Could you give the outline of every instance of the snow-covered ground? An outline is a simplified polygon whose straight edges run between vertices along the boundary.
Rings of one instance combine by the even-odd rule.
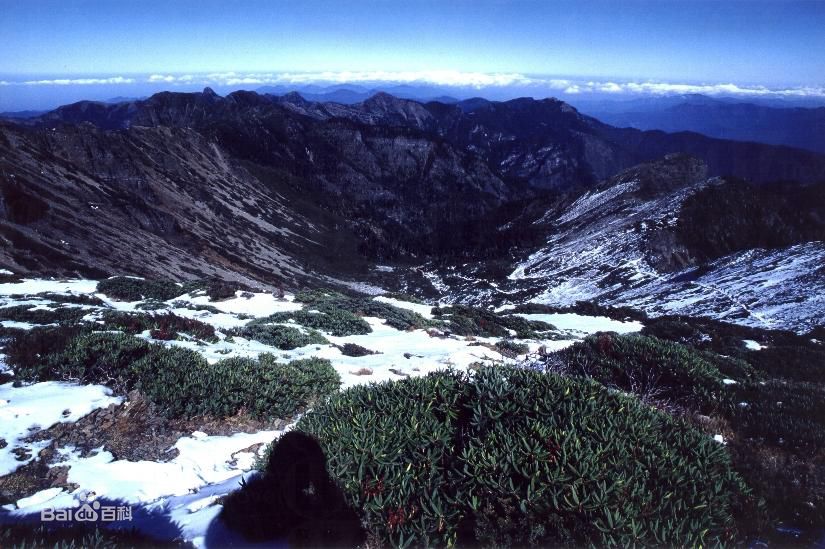
[[[0,476],[6,475],[34,459],[39,451],[48,446],[49,440],[32,443],[25,443],[21,440],[57,423],[74,422],[96,409],[106,407],[113,403],[120,404],[121,398],[111,396],[109,388],[97,385],[82,386],[75,384],[51,381],[16,387],[11,383],[0,385],[0,439],[5,440],[5,446],[0,449]],[[23,459],[16,458],[14,454],[15,450],[23,450],[28,457]]]
[[[771,250],[755,249],[734,253],[701,266],[679,269],[658,267],[668,258],[687,254],[675,241],[670,229],[678,223],[678,214],[685,199],[716,180],[707,180],[671,190],[654,198],[637,196],[637,182],[629,181],[585,193],[562,212],[553,211],[536,223],[547,225],[548,239],[540,248],[516,263],[507,278],[491,282],[482,264],[424,270],[424,274],[446,301],[509,304],[511,294],[519,300],[558,306],[572,306],[578,301],[596,301],[603,305],[633,307],[654,316],[673,314],[708,317],[763,328],[789,329],[804,332],[821,322],[825,313],[825,241],[816,241]]]
[[[90,495],[133,505],[136,528],[164,537],[150,517],[160,514],[180,528],[184,537],[198,545],[205,543],[206,532],[221,509],[215,500],[236,488],[252,467],[257,452],[284,431],[263,431],[220,436],[196,432],[179,439],[173,446],[179,454],[166,462],[118,460],[104,447],[84,457],[72,446],[58,448],[59,458],[49,466],[69,466],[67,482],[79,486],[72,490],[52,487],[27,496],[3,509],[13,516],[31,515],[45,508],[77,507]],[[498,338],[444,336],[422,330],[399,331],[378,318],[365,318],[373,330],[370,334],[341,337],[324,334],[331,344],[313,345],[286,351],[236,336],[227,340],[223,332],[270,314],[301,309],[290,295],[281,299],[270,294],[238,294],[232,299],[211,303],[206,296],[183,295],[168,302],[168,311],[214,325],[220,338],[216,344],[181,340],[164,343],[188,347],[215,361],[234,356],[254,357],[267,351],[284,360],[312,357],[327,358],[341,377],[343,387],[420,375],[448,367],[465,368],[476,362],[514,362],[491,348]],[[51,441],[26,442],[22,439],[59,422],[72,423],[96,409],[120,403],[122,399],[112,395],[109,389],[96,385],[83,386],[60,382],[45,382],[15,387],[10,383],[0,386],[0,437],[8,443],[0,451],[0,477],[33,460]],[[642,324],[571,314],[521,316],[549,322],[558,328],[556,340],[527,340],[531,352],[543,345],[550,350],[565,348],[593,331],[637,331]],[[48,307],[48,300],[23,296],[44,291],[94,295],[97,285],[92,281],[28,280],[20,283],[0,284],[3,306],[21,303]],[[431,319],[430,306],[377,296],[380,301],[420,313]],[[377,353],[362,357],[346,357],[336,346],[353,342]],[[109,308],[133,312],[137,303],[117,302],[98,294]],[[194,305],[208,305],[220,311],[196,310],[182,306],[186,302]],[[4,323],[13,327],[31,329],[32,325]],[[25,450],[22,460],[14,453],[16,448]]]

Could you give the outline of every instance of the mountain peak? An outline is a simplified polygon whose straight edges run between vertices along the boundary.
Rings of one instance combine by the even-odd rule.
[[[310,103],[298,92],[296,91],[292,91],[280,96],[279,101],[285,103],[290,103],[300,105],[305,105]]]

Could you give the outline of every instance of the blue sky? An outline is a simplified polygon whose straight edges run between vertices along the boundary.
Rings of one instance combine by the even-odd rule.
[[[29,88],[57,80],[83,82],[88,86],[120,85],[123,90],[152,76],[187,76],[212,74],[260,75],[354,71],[366,80],[369,75],[404,73],[409,81],[416,73],[472,85],[487,81],[454,76],[462,73],[567,79],[582,84],[594,79],[603,82],[666,82],[680,84],[730,84],[773,88],[824,87],[825,78],[825,1],[760,0],[692,1],[667,0],[649,1],[384,1],[134,0],[86,1],[0,0],[0,36],[4,37],[0,65],[0,99],[34,93],[17,85],[25,81]]]

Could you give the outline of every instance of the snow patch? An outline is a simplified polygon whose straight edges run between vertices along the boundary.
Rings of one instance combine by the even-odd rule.
[[[747,349],[757,351],[764,349],[765,347],[759,343],[753,340],[749,340],[745,339],[747,340],[743,340]]]
[[[48,445],[48,441],[29,443],[23,442],[24,438],[58,423],[74,422],[96,409],[120,403],[122,399],[118,397],[113,397],[109,388],[99,385],[89,385],[83,386],[72,383],[49,381],[15,388],[11,382],[0,386],[0,437],[6,441],[6,446],[0,449],[0,476],[8,474],[34,459],[39,451]],[[26,449],[27,458],[18,461],[12,451],[16,448]]]
[[[608,331],[623,334],[642,331],[644,325],[637,321],[618,321],[602,316],[588,316],[571,313],[555,313],[551,314],[515,314],[528,320],[534,320],[548,323],[562,330],[586,335]]]

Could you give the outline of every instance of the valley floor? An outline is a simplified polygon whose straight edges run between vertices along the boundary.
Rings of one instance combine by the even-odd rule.
[[[147,417],[137,421],[143,403],[129,395],[116,395],[104,385],[81,385],[71,381],[16,382],[12,371],[0,364],[9,380],[0,386],[0,496],[5,502],[0,513],[0,522],[37,519],[43,509],[76,508],[92,499],[131,509],[131,521],[112,523],[136,528],[158,539],[182,539],[201,547],[209,544],[207,537],[227,541],[228,532],[215,530],[223,496],[239,487],[268,443],[290,429],[298,417],[269,421],[182,422],[165,424],[161,436],[147,428],[145,433],[130,428],[129,421],[149,425]],[[481,364],[516,364],[528,354],[563,349],[597,331],[628,333],[643,329],[639,322],[573,314],[524,314],[523,318],[551,323],[555,329],[536,339],[520,340],[528,346],[504,355],[495,345],[504,338],[456,336],[442,330],[422,329],[397,330],[378,317],[366,317],[371,333],[337,337],[323,332],[328,343],[306,345],[288,351],[228,332],[270,315],[298,311],[303,307],[290,294],[279,298],[268,293],[236,292],[235,297],[213,302],[201,292],[192,292],[155,305],[151,314],[170,312],[180,317],[195,319],[215,328],[216,338],[210,342],[182,336],[162,344],[195,350],[211,363],[234,357],[255,357],[265,352],[287,361],[311,357],[328,359],[342,380],[342,387],[420,376],[445,368],[472,369]],[[116,301],[97,291],[97,282],[85,280],[27,280],[0,284],[0,308],[21,307],[33,311],[85,307],[83,321],[95,322],[104,311],[143,312],[139,302]],[[376,297],[378,301],[431,318],[431,306],[387,297]],[[100,304],[89,306],[56,303],[56,296],[87,296]],[[346,356],[341,349],[347,344],[355,344],[375,353],[362,356]],[[3,330],[32,329],[37,324],[3,319]],[[151,330],[143,330],[137,337],[152,341]]]

